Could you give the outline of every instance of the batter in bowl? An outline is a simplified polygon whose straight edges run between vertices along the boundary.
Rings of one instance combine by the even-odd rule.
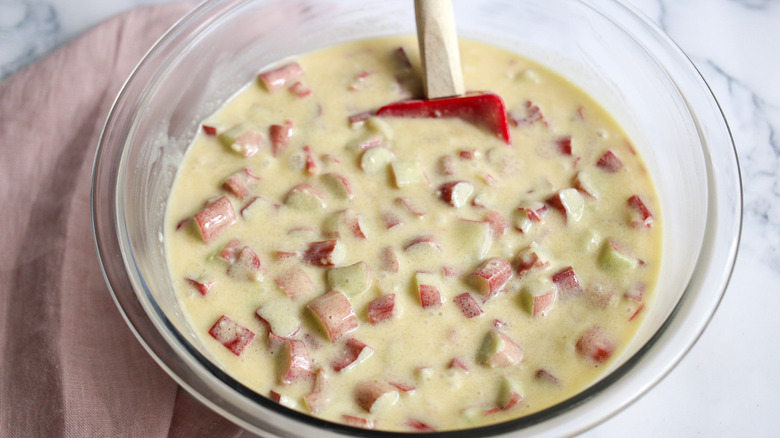
[[[510,123],[511,146],[479,125],[455,118],[417,119],[374,116],[376,109],[389,103],[422,95],[414,37],[390,37],[343,44],[284,61],[267,69],[208,120],[188,151],[169,199],[165,240],[171,277],[190,322],[217,363],[246,386],[289,407],[333,421],[360,427],[404,431],[452,430],[499,422],[527,415],[563,401],[597,381],[634,335],[650,302],[660,266],[661,236],[659,201],[646,167],[619,126],[587,95],[549,69],[502,49],[467,40],[459,43],[467,89],[494,92],[504,98]]]

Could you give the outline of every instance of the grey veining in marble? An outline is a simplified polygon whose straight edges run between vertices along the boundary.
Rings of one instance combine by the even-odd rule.
[[[61,29],[56,9],[50,3],[34,1],[16,1],[5,3],[0,3],[0,47],[0,79],[1,79],[33,61],[51,50],[60,43]]]

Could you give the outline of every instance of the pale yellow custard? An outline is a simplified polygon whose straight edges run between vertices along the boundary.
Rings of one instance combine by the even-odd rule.
[[[628,138],[603,109],[582,91],[544,67],[502,49],[470,41],[460,42],[466,89],[495,92],[504,100],[510,121],[511,146],[483,126],[456,118],[378,117],[372,114],[383,105],[421,95],[415,38],[395,37],[355,42],[314,52],[269,68],[208,120],[187,153],[169,199],[165,240],[171,277],[189,320],[217,364],[248,387],[289,407],[330,420],[368,428],[407,431],[461,429],[518,418],[561,402],[595,382],[634,335],[651,300],[660,266],[661,244],[660,206],[650,175]]]

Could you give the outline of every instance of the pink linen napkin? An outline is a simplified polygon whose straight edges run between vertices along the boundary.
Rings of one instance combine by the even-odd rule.
[[[146,354],[125,323],[110,296],[101,274],[92,240],[89,209],[91,167],[99,135],[109,109],[122,84],[143,55],[166,29],[193,7],[191,3],[138,8],[107,21],[33,65],[0,82],[0,437],[219,437],[240,435],[241,430],[191,398]]]

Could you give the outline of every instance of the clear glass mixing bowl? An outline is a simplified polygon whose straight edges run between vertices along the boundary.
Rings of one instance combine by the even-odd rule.
[[[548,65],[591,94],[615,117],[635,142],[656,182],[663,206],[664,260],[656,299],[637,336],[604,378],[574,397],[541,412],[506,423],[464,431],[442,432],[441,436],[562,436],[578,433],[615,414],[653,386],[679,362],[701,334],[719,304],[732,270],[740,236],[742,199],[738,163],[728,127],[710,90],[691,62],[662,32],[632,9],[613,0],[530,0],[454,1],[458,31],[461,36],[502,46]],[[362,436],[366,431],[323,421],[285,408],[248,389],[227,375],[207,354],[179,308],[167,271],[163,240],[164,209],[177,168],[202,119],[216,110],[266,65],[280,59],[344,41],[374,36],[414,33],[413,7],[410,1],[306,0],[206,1],[175,25],[144,58],[122,89],[107,119],[95,161],[92,191],[92,214],[96,246],[108,286],[127,322],[147,351],[177,382],[203,403],[250,431],[263,436],[305,437]],[[378,436],[401,436],[390,432],[372,432]]]

